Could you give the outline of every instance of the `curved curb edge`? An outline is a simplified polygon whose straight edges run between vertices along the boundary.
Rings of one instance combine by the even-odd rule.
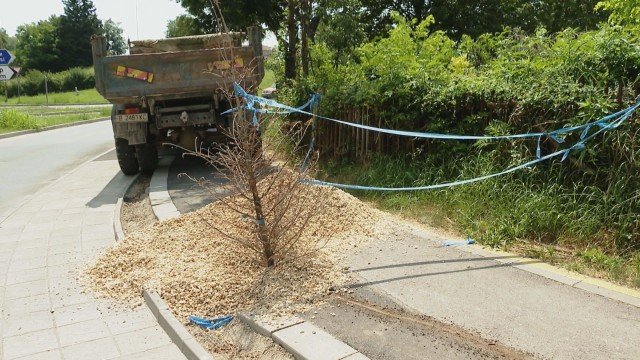
[[[30,134],[59,129],[77,126],[90,124],[98,122],[105,121],[109,120],[109,118],[98,118],[100,119],[95,119],[77,122],[67,123],[69,124],[63,124],[51,126],[40,129],[35,129],[27,130],[12,132],[4,134],[0,134],[0,139],[10,138]]]
[[[212,360],[214,359],[198,342],[177,318],[173,314],[166,304],[156,292],[143,290],[143,296],[146,304],[150,309],[152,313],[156,318],[159,324],[188,360]]]
[[[172,155],[160,158],[157,170],[153,173],[149,188],[149,197],[153,212],[157,219],[161,221],[167,220],[179,217],[180,213],[173,202],[168,191],[168,181],[170,166],[172,164],[176,157]]]
[[[139,177],[139,174],[132,177],[130,181],[122,195],[118,198],[114,212],[114,216],[113,227],[116,242],[119,242],[125,239],[125,234],[122,225],[121,218],[121,214],[124,201],[124,195],[126,195],[136,182]]]

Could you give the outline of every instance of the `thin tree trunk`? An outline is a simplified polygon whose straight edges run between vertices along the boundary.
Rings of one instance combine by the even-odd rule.
[[[309,67],[310,63],[309,48],[309,20],[311,12],[310,0],[301,0],[301,54],[302,68],[303,74],[306,78],[309,74]]]
[[[288,0],[287,32],[288,36],[288,44],[285,55],[285,77],[288,79],[295,79],[297,75],[297,67],[296,58],[298,34],[298,30],[296,20],[297,0]]]
[[[261,152],[261,142],[257,141],[256,145],[259,149],[254,149],[251,154],[246,154],[247,158],[247,165],[246,163],[248,186],[252,196],[254,208],[256,225],[258,228],[258,236],[263,248],[263,256],[266,261],[266,266],[271,267],[275,265],[274,253],[271,242],[269,237],[261,199],[257,185],[258,181],[255,172],[253,157],[255,156],[255,150]],[[258,130],[252,127],[250,137],[260,137]]]

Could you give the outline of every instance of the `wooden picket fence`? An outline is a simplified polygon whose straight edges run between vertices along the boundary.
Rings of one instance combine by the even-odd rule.
[[[407,153],[415,151],[416,145],[416,139],[377,132],[353,127],[325,120],[317,119],[316,144],[323,157],[346,157],[358,159],[366,159],[372,154],[392,154]],[[353,123],[382,128],[386,126],[377,109],[370,107],[354,107],[342,111],[338,119]]]

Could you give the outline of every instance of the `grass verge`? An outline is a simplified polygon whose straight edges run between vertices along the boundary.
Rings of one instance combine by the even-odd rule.
[[[262,94],[262,90],[263,90],[276,84],[275,74],[273,70],[265,70],[265,75],[259,87],[259,91],[260,95]]]
[[[531,169],[521,173],[444,190],[394,193],[352,192],[361,199],[372,202],[380,208],[427,225],[452,230],[486,245],[538,259],[588,275],[603,278],[627,286],[640,288],[640,250],[637,237],[638,211],[638,198],[627,197],[631,183],[611,184],[605,189],[586,186],[581,183],[561,184],[551,175],[558,170],[551,166],[545,169]],[[486,157],[479,156],[473,160],[464,162],[453,160],[445,165],[426,160],[379,158],[363,165],[344,162],[329,162],[324,165],[324,175],[331,180],[352,184],[386,186],[420,186],[440,183],[454,179],[471,178],[496,171],[491,164],[487,164]]]
[[[96,119],[110,117],[111,108],[89,108],[73,109],[73,113],[66,109],[62,109],[50,110],[46,113],[37,113],[42,110],[38,110],[34,113],[17,109],[10,108],[8,109],[0,109],[0,133],[6,133],[24,130],[40,129],[51,126],[71,123]]]
[[[86,90],[82,90],[77,93],[73,92],[57,93],[49,93],[49,105],[85,104],[107,104],[108,102],[94,89],[90,89]],[[46,105],[46,98],[44,94],[33,96],[26,96],[10,98],[5,102],[0,103],[0,105]]]

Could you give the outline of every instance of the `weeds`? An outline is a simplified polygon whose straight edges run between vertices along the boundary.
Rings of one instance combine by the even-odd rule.
[[[35,108],[14,109],[10,108],[6,109],[0,109],[0,133],[5,132],[24,130],[38,130],[50,126],[110,117],[111,108],[104,108],[100,109],[96,108],[68,109],[55,109],[39,107]]]
[[[30,129],[37,129],[42,126],[31,116],[27,114],[13,109],[0,111],[0,129],[13,129],[17,130]]]

